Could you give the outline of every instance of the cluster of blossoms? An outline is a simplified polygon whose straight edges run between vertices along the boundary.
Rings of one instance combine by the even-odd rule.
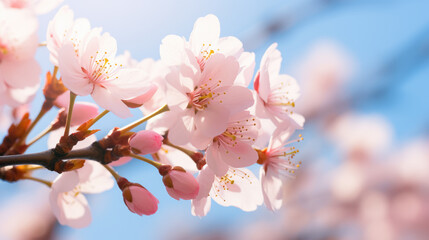
[[[103,33],[101,28],[93,28],[87,19],[75,19],[73,12],[68,6],[63,6],[49,23],[46,39],[46,44],[54,70],[52,74],[48,72],[44,92],[46,100],[37,119],[31,122],[26,114],[19,124],[10,126],[7,138],[0,147],[1,155],[22,154],[33,143],[51,131],[49,144],[54,156],[47,162],[24,162],[37,164],[61,174],[52,182],[35,178],[31,173],[40,167],[33,165],[9,166],[0,170],[0,177],[9,181],[29,179],[45,183],[51,188],[50,201],[53,212],[61,224],[77,227],[85,227],[90,223],[91,215],[84,193],[98,193],[112,188],[115,181],[122,192],[125,204],[131,212],[141,215],[151,215],[157,211],[159,201],[142,185],[128,181],[114,170],[114,166],[125,164],[133,158],[145,161],[158,169],[168,194],[175,199],[192,200],[192,214],[200,217],[206,215],[210,209],[212,199],[222,206],[234,206],[246,211],[252,211],[264,203],[271,210],[278,210],[282,205],[283,195],[282,184],[292,177],[301,163],[293,160],[298,150],[290,144],[302,140],[301,136],[294,140],[289,140],[295,131],[303,127],[304,117],[294,112],[295,102],[299,96],[299,87],[292,76],[280,74],[282,56],[274,43],[265,51],[255,76],[255,54],[244,51],[241,41],[234,37],[220,37],[220,24],[216,16],[208,15],[197,20],[188,40],[184,37],[169,35],[163,39],[160,48],[160,60],[145,59],[139,62],[131,58],[129,52],[116,57],[117,47],[116,41],[109,33]],[[20,29],[16,36],[23,37],[19,41],[3,23],[5,16],[2,11],[13,11],[6,6],[0,6],[0,91],[7,92],[0,97],[14,97],[14,91],[23,91],[38,85],[40,70],[33,58],[38,43],[30,29]],[[91,126],[109,112],[123,118],[132,117],[130,108],[140,108],[146,117],[121,128],[115,128],[104,138],[97,141],[93,134],[98,130],[89,130]],[[38,119],[53,106],[60,108],[58,116],[46,130],[32,141],[26,143],[26,137]],[[75,97],[90,95],[96,104],[75,101]],[[259,179],[247,168],[255,164],[260,164]],[[143,123],[147,122],[145,130],[134,132],[130,130]],[[30,72],[28,65],[35,63],[34,72]],[[1,104],[17,105],[2,99]],[[98,114],[98,106],[105,110]],[[248,88],[253,79],[253,89]]]

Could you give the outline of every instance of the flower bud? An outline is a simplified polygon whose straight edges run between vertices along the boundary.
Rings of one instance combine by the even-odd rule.
[[[157,133],[153,131],[149,130],[144,130],[138,132],[132,136],[131,137],[129,141],[132,151],[138,154],[142,154],[142,155],[155,153],[160,150],[160,149],[162,145],[163,137]]]
[[[123,178],[119,178],[117,182],[118,186],[122,190],[124,202],[130,211],[139,215],[152,215],[157,211],[159,202],[157,198],[152,195],[148,190],[139,184],[135,183],[130,183],[127,179]]]
[[[187,200],[194,199],[198,195],[199,189],[199,184],[192,174],[186,172],[182,167],[176,166],[173,168],[167,165],[165,165],[159,168],[160,173],[163,177],[163,182],[169,195],[177,200],[182,199]]]

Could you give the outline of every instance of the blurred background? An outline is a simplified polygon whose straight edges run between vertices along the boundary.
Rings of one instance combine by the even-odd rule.
[[[256,211],[248,213],[232,207],[225,208],[214,204],[207,216],[201,219],[190,214],[190,201],[176,201],[168,196],[157,172],[141,162],[135,161],[117,168],[119,173],[149,189],[160,201],[158,214],[143,217],[130,213],[123,203],[121,192],[116,188],[102,194],[88,196],[94,220],[86,229],[74,229],[58,225],[50,212],[48,204],[48,189],[34,182],[0,183],[0,239],[256,239],[429,239],[429,233],[429,77],[429,2],[425,0],[282,0],[258,1],[254,0],[184,1],[163,0],[159,1],[139,0],[107,1],[99,0],[65,0],[63,4],[69,5],[75,11],[75,17],[87,17],[93,26],[100,26],[116,38],[120,54],[127,49],[135,59],[158,58],[161,39],[170,33],[188,38],[196,19],[210,13],[217,15],[221,23],[221,36],[236,36],[243,42],[245,51],[255,52],[257,69],[264,51],[271,43],[277,42],[283,57],[281,73],[291,74],[299,82],[302,94],[296,105],[296,111],[305,116],[304,141],[295,146],[301,150],[296,159],[303,163],[296,177],[285,185],[286,199],[282,210],[272,213],[262,206]],[[95,126],[104,129],[96,135],[102,138],[113,126],[122,126],[129,122],[110,116]],[[39,16],[39,39],[44,42],[48,22],[58,10]],[[40,47],[37,56],[44,72],[52,70],[46,49]],[[44,129],[56,115],[52,110],[33,132],[37,133]],[[31,106],[31,116],[36,116],[43,98],[40,92]],[[46,150],[46,140],[31,147],[30,152]],[[141,116],[140,111],[134,111],[135,119]]]

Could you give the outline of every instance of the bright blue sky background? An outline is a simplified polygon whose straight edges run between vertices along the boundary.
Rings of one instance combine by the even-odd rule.
[[[221,23],[221,36],[235,35],[243,41],[245,50],[256,52],[257,66],[264,51],[273,42],[278,42],[283,56],[283,73],[290,72],[294,64],[313,44],[322,39],[332,40],[342,46],[355,60],[357,68],[351,92],[358,91],[372,86],[382,80],[396,81],[388,86],[392,89],[386,97],[360,105],[358,111],[368,113],[382,113],[394,126],[396,144],[400,144],[410,139],[428,133],[429,125],[429,113],[427,91],[429,87],[428,46],[426,46],[426,56],[413,62],[407,60],[421,51],[412,43],[424,39],[429,42],[429,34],[423,34],[429,27],[429,2],[424,0],[360,1],[344,0],[319,11],[315,0],[295,1],[274,0],[270,1],[243,0],[199,1],[170,1],[128,0],[121,1],[85,0],[67,1],[63,4],[69,4],[76,16],[88,18],[93,26],[100,26],[117,39],[119,54],[128,49],[134,58],[139,60],[149,57],[159,59],[159,45],[163,37],[169,34],[175,34],[188,37],[196,19],[209,13],[217,15]],[[176,201],[168,196],[157,172],[149,166],[137,161],[116,169],[121,174],[147,187],[160,201],[158,214],[141,217],[129,212],[123,203],[121,193],[116,187],[108,192],[91,197],[93,221],[89,228],[78,230],[62,227],[60,231],[71,239],[145,239],[166,238],[188,231],[206,232],[218,227],[224,231],[258,219],[274,220],[277,216],[261,207],[257,212],[246,213],[234,208],[219,207],[214,202],[209,215],[202,219],[192,216],[190,212],[190,202]],[[314,9],[315,13],[286,32],[278,32],[271,36],[263,34],[264,26],[273,20],[299,15],[302,9]],[[409,49],[400,58],[406,60],[392,75],[383,75],[375,78],[370,74],[405,49]],[[19,192],[37,184],[25,182],[16,184],[0,183],[0,202],[7,201],[7,196],[19,185]],[[124,125],[132,120],[123,121],[110,114],[97,127],[105,129],[97,136],[102,137],[111,127]],[[44,72],[53,69],[48,60],[47,50],[42,48],[38,52],[37,57],[41,64]],[[40,38],[43,42],[48,21],[53,17],[56,11],[40,17]],[[55,115],[53,111],[37,126],[34,132],[42,130]],[[33,117],[39,109],[40,102],[35,102],[32,112]],[[32,151],[38,151],[47,148],[40,142]],[[306,146],[311,147],[312,141],[308,139]],[[140,112],[135,112],[136,116],[141,116]],[[305,146],[300,150],[305,153]]]

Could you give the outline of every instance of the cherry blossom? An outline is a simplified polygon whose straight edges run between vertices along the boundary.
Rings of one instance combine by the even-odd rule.
[[[192,214],[201,217],[206,215],[210,209],[211,205],[211,198],[220,205],[227,207],[232,206],[242,209],[244,211],[253,211],[257,209],[257,207],[263,203],[263,199],[259,182],[253,173],[249,170],[244,168],[238,169],[230,168],[227,173],[221,177],[217,177],[211,169],[205,166],[201,171],[197,178],[200,185],[200,190],[198,196],[192,200]]]
[[[255,115],[261,118],[270,118],[276,125],[285,124],[292,125],[296,128],[302,128],[304,123],[304,118],[293,111],[296,99],[300,96],[299,87],[295,79],[288,75],[283,74],[279,74],[282,60],[280,51],[276,49],[277,45],[275,42],[267,49],[262,58],[259,71],[256,76],[254,83],[254,89],[256,90]]]
[[[228,126],[224,132],[213,139],[206,151],[206,155],[207,165],[214,171],[217,176],[224,176],[230,167],[238,168],[247,167],[257,162],[258,156],[257,152],[252,147],[252,146],[256,139],[258,134],[259,123],[255,117],[249,114],[250,113],[246,111],[233,115],[229,121]]]
[[[88,226],[91,221],[91,215],[88,203],[83,193],[100,193],[113,187],[114,183],[113,179],[109,172],[103,168],[100,164],[92,161],[86,161],[84,166],[80,169],[63,173],[55,179],[51,187],[50,198],[51,207],[54,214],[60,223],[61,224],[70,226],[76,228],[80,228]]]
[[[174,144],[181,145],[190,142],[204,142],[224,132],[227,127],[229,117],[234,114],[244,110],[252,105],[253,101],[250,90],[244,87],[233,85],[238,69],[238,62],[232,57],[228,57],[218,53],[210,57],[205,64],[205,69],[203,73],[197,72],[194,76],[185,65],[180,71],[176,69],[165,77],[168,83],[167,94],[167,100],[170,111],[169,119],[179,119],[171,123],[168,136],[169,140]]]
[[[0,2],[6,7],[24,10],[27,10],[34,13],[35,14],[39,15],[48,13],[50,11],[55,8],[64,1],[62,0],[1,0]]]
[[[122,102],[123,99],[131,99],[140,96],[148,91],[152,88],[152,84],[148,82],[143,73],[137,69],[126,69],[114,62],[114,58],[117,50],[116,40],[107,33],[101,34],[99,29],[92,29],[84,38],[77,49],[70,40],[59,50],[59,68],[63,81],[64,85],[74,93],[81,96],[91,95],[97,104],[106,109],[123,118],[131,116],[130,111],[125,103]]]
[[[59,50],[67,41],[71,41],[77,49],[83,38],[90,30],[90,24],[88,20],[83,18],[78,19],[74,20],[74,14],[72,10],[67,6],[62,6],[56,14],[53,19],[49,22],[46,36],[47,42],[47,47],[50,53],[50,61],[56,66],[58,66],[58,54]]]
[[[190,64],[194,69],[202,72],[205,68],[207,61],[214,54],[219,53],[233,57],[239,62],[239,72],[237,78],[237,84],[247,87],[251,80],[255,65],[253,53],[243,52],[242,44],[240,40],[232,36],[220,38],[220,24],[218,18],[210,13],[209,15],[200,18],[195,22],[193,30],[189,37],[189,41],[187,41],[182,37],[175,35],[167,35],[162,41],[160,52],[161,60],[170,66],[175,66],[183,64]]]
[[[39,87],[40,79],[39,75],[41,71],[39,65],[34,58],[38,43],[36,32],[38,27],[37,21],[30,13],[12,9],[4,8],[0,7],[0,97],[0,104],[6,104],[13,107],[17,107],[30,102]]]
[[[301,162],[295,164],[293,158],[300,151],[293,147],[288,145],[291,143],[302,140],[301,135],[298,140],[289,141],[290,136],[294,133],[294,129],[289,128],[285,129],[280,128],[275,131],[268,147],[259,151],[259,156],[258,163],[262,165],[260,172],[260,179],[264,198],[264,202],[268,209],[273,210],[277,210],[281,208],[283,201],[283,190],[282,192],[283,182],[294,177],[295,170],[300,167]]]

